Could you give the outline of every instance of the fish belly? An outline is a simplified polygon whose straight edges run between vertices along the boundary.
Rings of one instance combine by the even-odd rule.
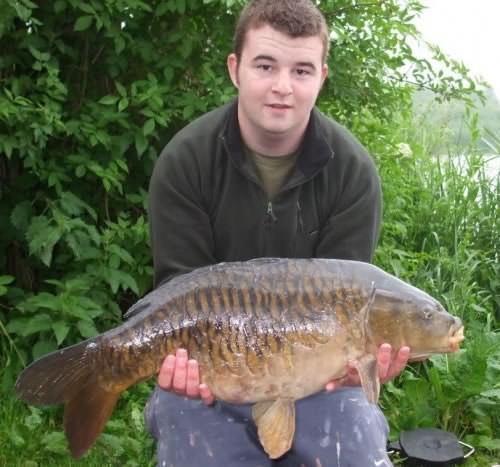
[[[257,362],[250,367],[247,354],[241,353],[236,363],[219,362],[215,364],[202,356],[197,356],[201,367],[202,381],[209,386],[216,398],[232,403],[252,403],[280,398],[297,400],[323,390],[327,382],[345,375],[348,361],[359,357],[361,352],[349,343],[346,333],[340,332],[325,343],[314,345],[307,345],[297,342],[290,344],[287,350],[261,356]]]

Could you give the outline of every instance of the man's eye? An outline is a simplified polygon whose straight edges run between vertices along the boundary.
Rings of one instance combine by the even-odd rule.
[[[258,68],[262,69],[264,71],[270,71],[271,69],[271,65],[263,64],[259,65],[258,64]]]
[[[310,74],[310,72],[308,70],[304,69],[297,69],[296,72],[299,76],[306,76]]]

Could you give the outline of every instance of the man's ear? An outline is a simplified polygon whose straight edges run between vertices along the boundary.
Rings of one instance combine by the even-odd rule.
[[[227,58],[227,66],[230,78],[236,88],[240,87],[239,86],[238,71],[238,59],[236,55],[237,54],[231,53]]]
[[[321,86],[323,86],[324,82],[328,76],[329,70],[327,63],[323,64],[321,72]]]

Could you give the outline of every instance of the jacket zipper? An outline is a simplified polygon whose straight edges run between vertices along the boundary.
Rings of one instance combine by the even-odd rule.
[[[275,214],[274,213],[272,203],[271,201],[268,201],[266,215],[266,224],[272,224],[276,222],[277,220],[277,218]]]

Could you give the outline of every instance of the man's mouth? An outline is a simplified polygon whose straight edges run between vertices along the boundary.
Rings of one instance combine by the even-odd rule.
[[[291,108],[291,106],[283,104],[268,104],[268,108],[269,107],[276,109],[287,109]]]

